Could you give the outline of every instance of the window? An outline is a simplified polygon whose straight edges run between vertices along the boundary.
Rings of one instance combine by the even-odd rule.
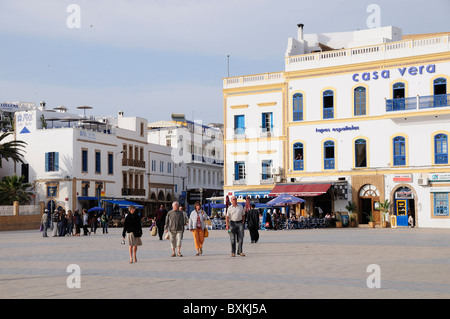
[[[164,162],[162,161],[160,161],[160,172],[164,172]]]
[[[101,172],[101,152],[99,151],[95,151],[95,173],[100,174]]]
[[[245,162],[240,162],[236,161],[235,164],[235,169],[234,180],[242,180],[246,178],[245,169]]]
[[[335,146],[333,141],[329,140],[324,142],[324,169],[335,169]]]
[[[303,144],[299,142],[297,143],[295,143],[293,147],[294,163],[294,171],[302,170],[304,169],[303,160],[304,156],[303,152],[304,152]]]
[[[438,78],[433,81],[433,92],[434,96],[433,97],[433,105],[434,107],[447,106],[449,105],[448,101],[447,90],[447,82],[445,78]]]
[[[273,128],[273,116],[272,112],[268,112],[270,113],[262,113],[262,132],[271,132]]]
[[[449,216],[448,201],[448,193],[434,193],[434,216]]]
[[[151,160],[151,169],[152,171],[156,171],[156,160]]]
[[[244,134],[245,132],[245,116],[243,115],[236,115],[234,118],[234,124],[235,134]]]
[[[59,171],[59,153],[57,152],[47,152],[49,153],[45,153],[45,171],[48,172]]]
[[[398,82],[393,85],[393,110],[404,110],[405,108],[405,84],[402,82]]]
[[[303,94],[297,93],[293,96],[293,121],[303,121]]]
[[[262,163],[262,173],[261,177],[263,181],[264,180],[271,179],[272,177],[271,168],[272,170],[272,160],[263,160]]]
[[[334,92],[331,90],[325,90],[327,91],[323,92],[323,118],[326,119],[333,119],[334,117]]]
[[[170,161],[167,165],[167,173],[171,173],[172,171],[172,164]]]
[[[445,134],[437,134],[434,139],[435,149],[435,164],[448,164],[448,136]]]
[[[82,149],[82,166],[81,170],[83,173],[87,173],[88,171],[88,150],[84,149]]]
[[[406,165],[405,146],[405,138],[401,136],[398,136],[393,139],[393,156],[394,166],[399,166]]]
[[[114,173],[114,157],[113,153],[108,153],[108,174],[113,175]]]
[[[367,167],[366,140],[363,139],[359,139],[355,141],[355,167]]]
[[[354,91],[354,114],[355,116],[366,115],[366,88],[362,87],[356,87]]]

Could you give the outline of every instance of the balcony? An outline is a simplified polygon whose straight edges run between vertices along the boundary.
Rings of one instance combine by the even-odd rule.
[[[122,188],[122,196],[145,196],[146,194],[146,190],[144,189],[126,188]]]
[[[200,163],[213,164],[223,166],[224,164],[223,160],[217,159],[210,157],[200,155],[192,154],[191,153],[191,158],[192,162],[196,163]]]
[[[405,98],[390,99],[386,99],[386,112],[398,111],[413,110],[435,108],[442,107],[446,107],[450,106],[450,94],[440,94],[442,95],[420,96]]]
[[[141,168],[145,168],[145,161],[133,159],[129,159],[125,158],[123,159],[122,160],[122,166],[128,166]]]

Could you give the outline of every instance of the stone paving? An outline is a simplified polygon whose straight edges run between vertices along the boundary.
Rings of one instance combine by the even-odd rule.
[[[245,257],[230,257],[230,242],[226,230],[212,230],[206,241],[203,255],[195,256],[194,242],[190,231],[185,231],[182,252],[184,257],[171,257],[170,242],[152,237],[147,228],[144,229],[143,246],[138,248],[138,263],[128,263],[128,244],[121,245],[121,228],[110,228],[108,234],[103,234],[100,228],[95,235],[76,237],[54,237],[44,238],[38,230],[0,232],[0,298],[15,299],[41,298],[46,299],[100,298],[113,299],[234,299],[238,298],[265,299],[379,298],[383,299],[450,298],[450,229],[394,228],[342,228],[271,231],[260,231],[260,241],[256,244],[251,244],[249,234],[246,229],[244,247]],[[79,281],[74,280],[76,273],[70,265],[76,265],[80,272]],[[379,283],[379,288],[368,288],[368,284]],[[368,265],[377,265],[375,272],[368,270]],[[68,288],[79,282],[80,287]]]

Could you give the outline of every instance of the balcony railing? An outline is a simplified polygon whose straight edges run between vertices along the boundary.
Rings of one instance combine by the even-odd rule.
[[[450,94],[440,94],[442,95],[420,96],[405,98],[390,99],[386,99],[386,112],[399,111],[412,110],[432,108],[441,107],[446,107],[450,106]]]
[[[331,159],[324,159],[324,168],[327,169],[335,169],[335,162],[334,158],[329,158]]]
[[[125,158],[123,159],[122,160],[122,166],[129,166],[141,168],[145,168],[145,161],[133,159],[129,159]]]
[[[146,190],[144,189],[126,188],[122,188],[122,196],[145,196],[146,192]]]
[[[294,171],[304,170],[302,169],[304,169],[304,165],[303,160],[294,160]]]

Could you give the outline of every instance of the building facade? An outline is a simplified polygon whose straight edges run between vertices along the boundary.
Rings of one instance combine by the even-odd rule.
[[[224,143],[225,161],[224,172],[225,194],[249,195],[262,198],[288,191],[306,200],[299,213],[316,215],[319,207],[325,212],[346,212],[345,207],[350,200],[356,203],[360,223],[367,223],[369,214],[373,212],[376,223],[381,223],[382,217],[378,204],[386,199],[392,203],[390,212],[396,216],[398,226],[407,225],[408,213],[413,217],[415,225],[421,227],[450,227],[448,196],[450,192],[450,166],[448,160],[448,138],[450,130],[450,97],[448,90],[450,75],[450,54],[449,33],[404,36],[400,28],[388,27],[350,32],[303,35],[303,25],[298,25],[297,39],[289,39],[285,57],[285,71],[224,79]]]

